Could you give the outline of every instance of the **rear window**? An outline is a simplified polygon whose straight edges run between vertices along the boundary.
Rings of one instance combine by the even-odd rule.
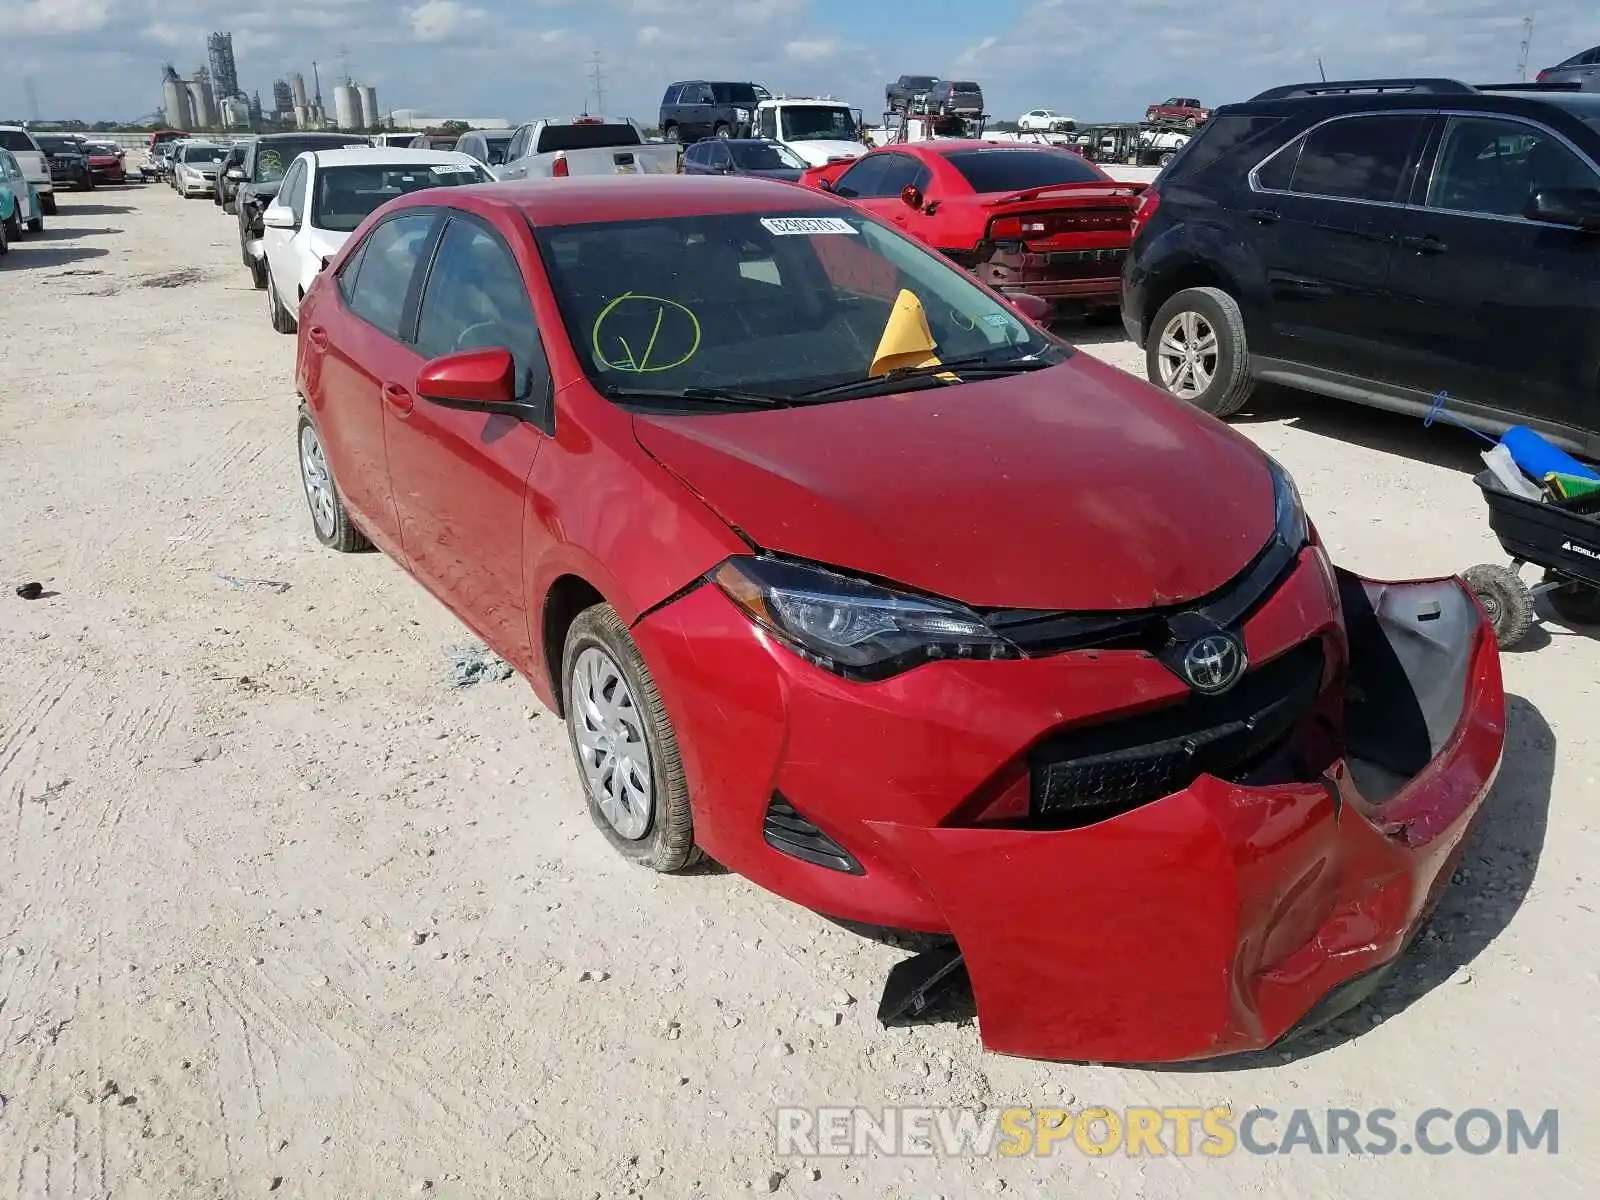
[[[1171,173],[1199,171],[1235,150],[1257,141],[1283,121],[1284,117],[1259,115],[1231,114],[1215,117],[1206,123],[1181,149],[1178,158],[1168,167]]]
[[[36,139],[40,148],[48,153],[83,153],[83,145],[72,138],[58,136],[40,135]]]
[[[289,166],[299,154],[307,151],[366,145],[370,144],[364,139],[352,137],[346,140],[314,139],[289,139],[258,144],[252,179],[255,183],[273,183],[281,181]]]
[[[754,87],[748,83],[718,83],[711,86],[716,103],[753,105],[759,102]]]
[[[602,123],[587,125],[547,125],[540,133],[535,152],[540,153],[610,147],[633,146],[642,144],[637,131],[630,123]]]
[[[968,81],[958,81],[951,84],[952,90],[956,92],[971,93],[981,92],[981,88],[976,82]]]
[[[369,215],[384,203],[404,194],[435,187],[466,185],[492,181],[492,176],[475,164],[438,163],[410,165],[368,165],[325,168],[317,172],[311,208],[311,225],[332,232],[352,232]]]
[[[16,151],[35,152],[37,148],[35,144],[26,132],[19,130],[0,130],[0,148]]]
[[[1006,193],[1035,188],[1078,183],[1104,182],[1105,176],[1080,156],[1070,152],[1034,148],[963,151],[946,155],[947,161],[956,168],[977,193]]]

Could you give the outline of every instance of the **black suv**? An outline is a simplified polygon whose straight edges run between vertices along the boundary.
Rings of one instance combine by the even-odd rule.
[[[683,81],[670,85],[664,94],[659,113],[659,127],[667,140],[689,143],[708,137],[743,138],[751,136],[755,108],[760,101],[772,98],[765,88],[750,82]]]
[[[894,82],[886,85],[885,92],[886,109],[890,112],[902,112],[927,99],[928,95],[940,81],[936,75],[917,75],[903,74]]]
[[[1277,88],[1218,110],[1144,192],[1134,217],[1134,243],[1124,268],[1123,319],[1130,338],[1145,347],[1148,377],[1159,387],[1220,417],[1237,411],[1260,379],[1402,412],[1427,413],[1442,391],[1452,413],[1491,433],[1522,423],[1589,457],[1600,457],[1600,96],[1521,84],[1475,87],[1442,78],[1321,83]]]
[[[53,186],[59,188],[69,185],[82,190],[93,190],[95,185],[85,142],[74,135],[45,133],[35,133],[35,141],[46,156]]]

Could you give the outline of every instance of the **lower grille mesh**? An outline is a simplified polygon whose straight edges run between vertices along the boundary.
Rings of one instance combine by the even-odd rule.
[[[764,839],[768,845],[790,856],[815,865],[850,874],[864,874],[864,869],[848,852],[801,814],[780,794],[774,793],[769,803],[764,820]]]
[[[1036,816],[1055,816],[1087,823],[1182,790],[1203,773],[1226,779],[1236,778],[1281,743],[1311,707],[1320,689],[1324,660],[1321,640],[1306,643],[1247,673],[1233,689],[1219,696],[1192,695],[1181,702],[1122,721],[1073,730],[1043,742],[1030,754],[1031,812]]]

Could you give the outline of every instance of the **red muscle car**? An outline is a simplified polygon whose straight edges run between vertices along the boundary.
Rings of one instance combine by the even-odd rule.
[[[1122,265],[1131,241],[1132,214],[1143,185],[1118,183],[1097,166],[1070,150],[1047,146],[953,139],[884,147],[852,161],[807,170],[800,183],[832,193],[868,209],[971,271],[979,280],[1005,294],[1033,294],[1059,310],[1118,306]]]

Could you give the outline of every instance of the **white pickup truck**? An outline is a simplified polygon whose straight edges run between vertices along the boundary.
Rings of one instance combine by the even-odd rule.
[[[57,212],[52,179],[47,156],[26,129],[20,126],[0,125],[0,148],[11,150],[16,158],[25,178],[39,197],[40,207],[44,215],[53,215]]]
[[[499,180],[512,180],[619,174],[675,174],[678,166],[678,145],[647,142],[639,126],[631,120],[583,116],[564,121],[548,119],[524,124],[515,131],[506,152],[504,164],[492,169]]]
[[[822,166],[832,162],[859,157],[871,147],[862,140],[863,121],[860,111],[830,97],[780,97],[762,101],[757,105],[753,123],[754,136],[781,143],[811,166]]]

